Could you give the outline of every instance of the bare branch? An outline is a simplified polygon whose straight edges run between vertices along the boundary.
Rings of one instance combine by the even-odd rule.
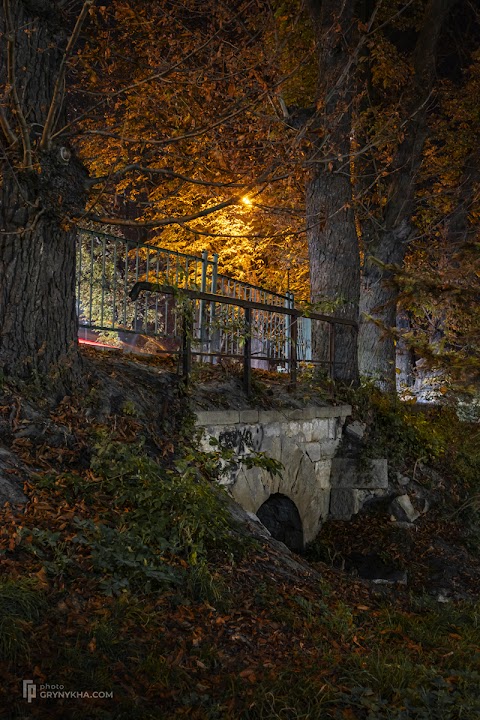
[[[18,141],[17,137],[13,131],[9,123],[5,113],[3,107],[0,106],[0,127],[9,146],[15,145]]]
[[[72,49],[77,41],[83,24],[89,10],[92,6],[95,0],[85,0],[81,11],[78,17],[73,31],[67,44],[60,66],[55,84],[51,101],[40,144],[40,149],[45,149],[49,146],[51,139],[51,132],[54,130],[55,118],[61,96],[65,78],[67,62]]]
[[[120,170],[105,176],[91,178],[86,181],[86,186],[91,187],[97,184],[110,180],[114,181],[120,179],[130,172],[138,172],[150,175],[162,175],[173,178],[178,179],[191,184],[213,187],[224,188],[241,188],[246,187],[247,183],[222,182],[204,181],[179,174],[168,168],[154,168],[146,167],[136,164],[132,164],[126,166]]]
[[[217,233],[201,230],[188,225],[187,230],[195,235],[213,238],[245,239],[268,239],[273,241],[280,238],[302,235],[312,228],[306,227],[299,230],[287,230],[279,232],[273,232],[269,234],[254,233],[248,234],[237,234]]]
[[[11,93],[13,104],[12,110],[18,123],[21,135],[24,153],[23,160],[23,164],[25,168],[32,168],[32,155],[30,138],[28,126],[26,120],[18,94],[16,86],[15,65],[15,31],[12,20],[11,13],[10,0],[4,0],[4,9],[7,33],[7,70],[9,87],[7,92]]]
[[[206,40],[200,47],[196,48],[177,63],[158,73],[155,73],[143,79],[125,87],[115,92],[104,95],[102,99],[86,112],[83,113],[75,118],[69,123],[59,130],[53,137],[63,133],[70,127],[89,116],[92,112],[100,107],[109,101],[141,86],[164,78],[193,56],[198,53],[207,46],[215,38],[218,33],[218,31]]]
[[[94,221],[106,224],[128,227],[153,228],[177,224],[181,225],[196,219],[210,215],[232,205],[239,204],[241,199],[240,197],[233,197],[221,203],[193,214],[176,217],[170,217],[157,220],[147,221],[141,222],[133,220],[127,220],[119,218],[114,218],[86,213],[87,218]]]

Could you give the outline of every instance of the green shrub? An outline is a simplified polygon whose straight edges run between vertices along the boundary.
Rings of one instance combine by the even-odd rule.
[[[102,434],[95,446],[90,465],[95,481],[85,479],[91,501],[110,509],[103,521],[88,519],[76,520],[77,534],[74,542],[89,547],[94,571],[102,575],[102,586],[107,593],[119,593],[127,588],[147,592],[160,585],[181,582],[185,577],[182,567],[196,568],[189,582],[196,590],[204,588],[208,597],[215,597],[214,584],[206,580],[208,573],[207,565],[212,553],[234,556],[239,550],[238,541],[232,531],[233,521],[227,509],[223,491],[210,480],[217,472],[219,454],[187,450],[170,465],[160,465],[147,455],[142,442],[127,445]]]

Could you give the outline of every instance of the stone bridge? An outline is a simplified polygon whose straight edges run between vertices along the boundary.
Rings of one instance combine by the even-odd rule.
[[[352,411],[349,405],[308,407],[301,409],[265,410],[218,410],[197,412],[197,426],[204,429],[203,444],[205,450],[211,450],[210,438],[214,438],[221,447],[233,451],[233,462],[226,464],[221,483],[226,486],[233,497],[245,510],[256,514],[277,539],[281,539],[293,549],[300,550],[315,538],[323,521],[329,515],[332,492],[331,475],[333,459],[340,442],[345,421]],[[248,460],[256,453],[261,453],[283,464],[279,474],[273,474],[266,469],[258,467],[248,467]],[[339,481],[339,491],[345,493],[346,482]],[[355,497],[350,494],[345,500]]]

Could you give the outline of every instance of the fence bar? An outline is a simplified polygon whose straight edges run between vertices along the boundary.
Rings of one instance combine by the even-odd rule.
[[[90,281],[89,304],[89,323],[92,323],[93,301],[94,274],[94,238],[91,238],[90,267]]]
[[[189,379],[191,372],[192,354],[191,350],[193,326],[193,302],[187,299],[184,303],[182,310],[182,368],[185,384],[189,384]]]
[[[114,242],[114,246],[113,269],[113,275],[112,279],[113,285],[112,308],[112,327],[114,327],[116,322],[116,303],[117,281],[117,275],[115,271],[116,266],[117,262],[117,244],[118,243]]]
[[[297,383],[297,352],[298,330],[298,322],[299,318],[290,316],[289,320],[290,330],[290,355],[289,359],[290,367],[290,389],[295,390]]]
[[[217,348],[219,344],[219,332],[215,328],[216,304],[212,302],[210,305],[210,320],[209,318],[208,349],[209,353]],[[211,287],[210,292],[215,296],[217,292],[218,272],[218,253],[213,254],[211,281]],[[213,364],[214,360],[212,355],[211,361]]]
[[[252,309],[249,307],[245,307],[244,316],[245,314],[245,326],[244,353],[243,376],[243,386],[247,396],[251,396],[251,349]]]
[[[199,333],[202,352],[203,351],[205,342],[206,334],[205,320],[206,320],[206,305],[204,300],[201,300],[199,310]],[[207,291],[207,277],[208,255],[207,251],[203,249],[202,254],[201,285],[200,289],[203,294]]]

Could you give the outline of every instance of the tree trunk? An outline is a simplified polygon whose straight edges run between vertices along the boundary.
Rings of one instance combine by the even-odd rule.
[[[0,74],[8,82],[0,125],[1,165],[3,179],[0,189],[0,361],[5,375],[24,379],[49,376],[57,383],[60,391],[67,391],[78,380],[80,364],[77,343],[77,321],[75,309],[75,235],[70,221],[84,206],[86,173],[69,149],[51,140],[40,149],[40,139],[52,98],[67,36],[59,23],[56,3],[46,0],[34,3],[5,0],[0,22],[1,37]],[[57,120],[63,123],[66,111],[60,105],[57,109]]]
[[[426,120],[428,101],[435,79],[437,48],[442,29],[455,0],[429,0],[424,15],[423,24],[418,36],[414,55],[415,83],[413,99],[409,106],[405,124],[404,139],[399,146],[392,168],[387,196],[388,203],[379,229],[374,229],[371,222],[363,235],[364,257],[361,282],[360,319],[358,345],[360,374],[371,379],[384,390],[394,391],[396,386],[395,345],[393,330],[396,320],[398,291],[393,280],[394,271],[390,265],[402,265],[413,229],[412,220],[414,209],[416,176],[421,164],[423,148],[426,136]]]
[[[393,391],[396,385],[395,340],[393,330],[396,324],[398,291],[394,281],[394,272],[387,266],[392,265],[400,266],[403,261],[407,244],[411,230],[410,222],[405,218],[398,227],[378,233],[375,242],[365,243],[364,258],[360,289],[360,319],[358,339],[360,376],[373,380],[384,391]]]
[[[77,319],[75,309],[75,234],[61,228],[56,218],[45,215],[30,221],[32,228],[24,232],[19,231],[24,224],[18,221],[24,214],[25,202],[14,183],[6,183],[1,193],[1,223],[6,232],[0,243],[0,362],[5,375],[23,378],[52,375],[65,387],[69,386],[78,369],[77,334]]]
[[[318,169],[308,183],[306,192],[307,232],[309,251],[312,303],[324,301],[337,303],[333,315],[356,321],[358,317],[359,285],[359,262],[358,247],[351,207],[351,190],[349,181],[339,174]],[[356,381],[358,376],[357,355],[357,335],[355,329],[347,326],[337,325],[335,329],[334,377],[348,381]],[[329,334],[325,323],[314,323],[313,347],[314,356],[317,361],[325,362],[329,356]]]
[[[311,295],[313,303],[324,301],[335,304],[334,314],[357,322],[359,297],[359,251],[354,219],[350,175],[351,104],[354,92],[348,39],[352,33],[354,0],[344,2],[341,10],[335,0],[311,2],[313,23],[319,50],[318,119],[320,139],[314,142],[309,164],[313,167],[306,189],[306,209],[307,237],[309,249]],[[335,333],[335,352],[334,377],[348,381],[357,381],[358,373],[356,332],[353,328],[337,325]],[[329,340],[326,326],[318,322],[314,327],[313,340],[314,359],[323,363],[328,357]]]
[[[411,333],[411,324],[408,312],[400,307],[397,314],[396,326],[398,337],[396,348],[396,363],[397,373],[396,384],[397,392],[401,395],[408,395],[412,394],[415,383],[415,353],[410,344],[402,337],[406,333]]]

